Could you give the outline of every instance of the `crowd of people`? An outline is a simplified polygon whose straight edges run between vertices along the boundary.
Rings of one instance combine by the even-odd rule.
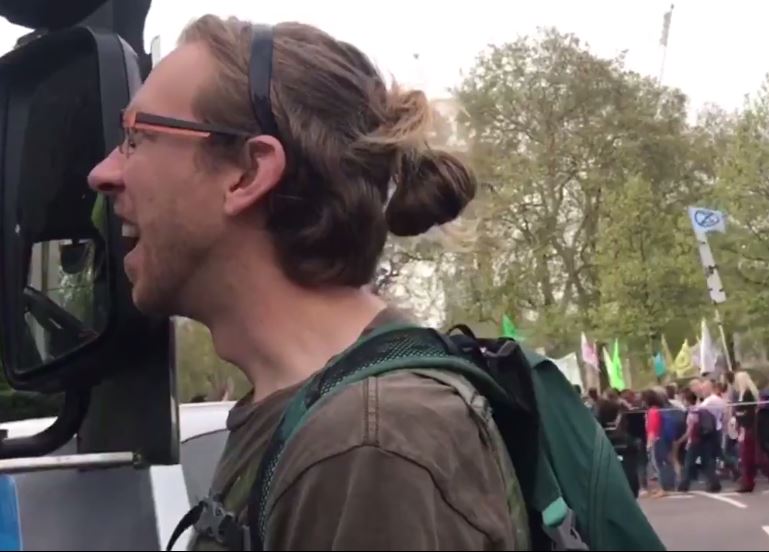
[[[753,493],[759,468],[769,477],[769,405],[747,371],[728,372],[718,380],[707,378],[694,378],[686,387],[680,388],[675,384],[661,385],[639,392],[607,389],[600,397],[596,389],[590,389],[584,400],[606,432],[618,453],[635,496],[663,497],[672,492],[688,492],[693,481],[704,477],[707,492],[718,493],[722,488],[721,481],[728,478],[739,482],[738,492]]]

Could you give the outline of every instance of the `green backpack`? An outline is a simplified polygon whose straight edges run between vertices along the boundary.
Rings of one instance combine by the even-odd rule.
[[[267,506],[274,474],[285,446],[322,398],[352,383],[398,370],[437,369],[460,374],[491,402],[494,420],[503,438],[517,474],[528,510],[532,547],[538,550],[666,550],[635,500],[618,458],[604,432],[558,368],[547,358],[524,350],[513,340],[507,338],[477,339],[466,326],[457,326],[447,334],[414,325],[387,325],[374,330],[335,358],[300,390],[289,405],[268,447],[251,491],[248,512],[248,531],[251,550],[265,550]]]

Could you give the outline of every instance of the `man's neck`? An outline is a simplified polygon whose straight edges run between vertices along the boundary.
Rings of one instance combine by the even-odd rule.
[[[237,289],[230,288],[230,300],[211,317],[203,321],[210,329],[217,355],[241,368],[254,387],[254,401],[258,401],[278,390],[303,381],[325,365],[331,357],[345,349],[359,337],[366,327],[387,305],[381,299],[367,291],[351,288],[337,288],[322,290],[307,290],[284,280],[277,280],[266,286],[241,284]]]

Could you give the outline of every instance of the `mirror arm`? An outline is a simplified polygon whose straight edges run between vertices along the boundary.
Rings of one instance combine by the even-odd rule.
[[[63,407],[53,424],[38,434],[28,437],[0,439],[0,459],[4,459],[24,456],[28,457],[44,455],[52,452],[65,445],[77,432],[86,414],[90,399],[90,388],[66,390]]]

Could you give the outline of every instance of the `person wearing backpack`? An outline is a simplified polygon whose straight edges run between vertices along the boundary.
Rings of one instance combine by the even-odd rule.
[[[389,233],[413,237],[457,218],[476,194],[476,179],[456,156],[427,146],[431,107],[424,93],[387,84],[368,57],[357,48],[307,24],[287,23],[269,26],[205,15],[184,28],[178,47],[157,64],[122,114],[123,142],[88,176],[91,188],[112,198],[126,241],[125,271],[132,284],[133,303],[143,312],[159,316],[178,315],[196,319],[210,328],[216,353],[246,374],[254,389],[232,409],[227,422],[230,434],[208,495],[181,519],[166,547],[171,550],[184,530],[193,527],[191,549],[236,550],[361,549],[392,550],[664,549],[633,497],[609,443],[555,364],[501,337],[479,342],[466,327],[451,335],[421,326],[388,305],[369,288]]]
[[[718,448],[718,435],[716,417],[707,409],[697,404],[699,399],[690,388],[683,392],[684,402],[687,408],[686,432],[680,439],[681,443],[686,443],[686,453],[684,466],[681,479],[678,486],[678,492],[688,492],[696,469],[696,462],[699,457],[702,463],[702,470],[706,478],[708,492],[717,493],[721,491],[721,485],[716,472],[716,456]]]
[[[667,417],[663,411],[663,399],[659,392],[653,389],[649,389],[643,392],[643,401],[647,409],[646,413],[647,443],[652,464],[658,475],[659,479],[660,489],[651,495],[654,498],[661,498],[675,489],[675,474],[672,461],[672,454],[674,439],[670,422],[666,422]]]

